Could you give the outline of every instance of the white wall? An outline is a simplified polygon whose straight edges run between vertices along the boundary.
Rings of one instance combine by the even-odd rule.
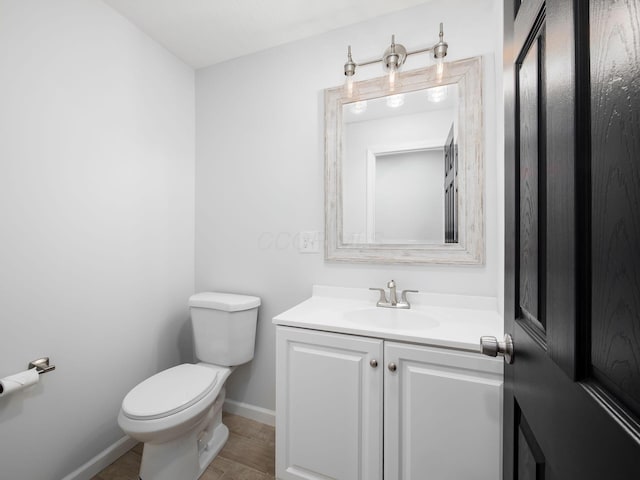
[[[502,274],[501,240],[497,237],[501,221],[502,182],[498,182],[498,166],[502,161],[502,146],[497,147],[501,128],[497,117],[502,108],[501,76],[501,6],[499,0],[435,0],[415,8],[200,70],[196,75],[196,290],[222,290],[262,296],[255,360],[230,376],[228,392],[229,398],[270,409],[275,408],[275,361],[273,316],[310,296],[312,284],[381,287],[393,277],[401,288],[415,288],[426,291],[497,296]],[[485,201],[486,263],[482,266],[391,266],[326,263],[321,255],[298,254],[295,238],[299,231],[324,229],[323,90],[343,82],[342,66],[346,58],[347,45],[352,45],[355,62],[381,55],[394,32],[397,40],[411,50],[437,42],[438,22],[443,21],[451,61],[481,54],[486,57],[484,78],[486,189]],[[409,57],[406,68],[417,68],[428,64],[427,55]],[[380,75],[379,65],[360,68],[361,78]]]
[[[24,370],[30,360],[49,355],[57,370],[42,376],[40,384],[26,391],[0,399],[0,478],[15,480],[59,480],[124,435],[115,422],[124,394],[142,379],[159,370],[192,358],[186,301],[193,290],[194,173],[194,73],[99,0],[0,0],[0,377]]]

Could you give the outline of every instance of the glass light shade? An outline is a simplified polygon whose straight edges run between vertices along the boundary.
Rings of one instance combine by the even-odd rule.
[[[437,82],[441,82],[443,77],[444,71],[444,61],[443,57],[441,57],[436,59],[436,80]]]
[[[354,76],[352,75],[347,75],[349,76],[345,76],[345,82],[344,87],[347,98],[352,98],[356,96],[356,86],[354,80]]]
[[[388,88],[390,92],[391,92],[395,91],[398,86],[398,72],[397,67],[393,66],[389,68],[388,81]]]

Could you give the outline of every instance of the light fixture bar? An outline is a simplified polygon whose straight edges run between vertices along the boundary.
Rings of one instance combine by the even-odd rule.
[[[437,60],[438,66],[438,78],[441,78],[442,64],[444,57],[447,55],[448,45],[444,40],[443,27],[443,23],[440,23],[439,36],[439,40],[434,46],[408,51],[403,45],[395,43],[395,35],[392,35],[391,45],[386,49],[381,58],[376,58],[359,62],[354,62],[352,57],[351,46],[348,47],[348,59],[344,66],[344,73],[346,77],[348,96],[351,97],[353,92],[353,76],[355,75],[357,67],[365,66],[377,63],[382,63],[385,70],[389,71],[390,85],[390,90],[394,89],[396,74],[405,62],[408,56],[422,53],[433,52],[433,57]]]

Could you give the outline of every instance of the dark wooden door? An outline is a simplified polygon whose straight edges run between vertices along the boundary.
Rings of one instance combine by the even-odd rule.
[[[640,234],[640,0],[505,0],[505,209],[505,331],[513,336],[515,356],[513,363],[505,366],[504,427],[504,479],[536,480],[640,479]]]
[[[452,123],[444,148],[444,192],[445,214],[445,243],[458,243],[458,160],[457,147],[454,137],[454,127]]]

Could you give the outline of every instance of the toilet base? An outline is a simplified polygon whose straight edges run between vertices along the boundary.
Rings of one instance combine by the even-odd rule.
[[[197,480],[204,472],[226,443],[229,433],[227,426],[222,423],[222,407],[225,397],[225,393],[223,389],[204,419],[194,428],[182,437],[163,443],[145,443],[139,475],[140,480]]]

